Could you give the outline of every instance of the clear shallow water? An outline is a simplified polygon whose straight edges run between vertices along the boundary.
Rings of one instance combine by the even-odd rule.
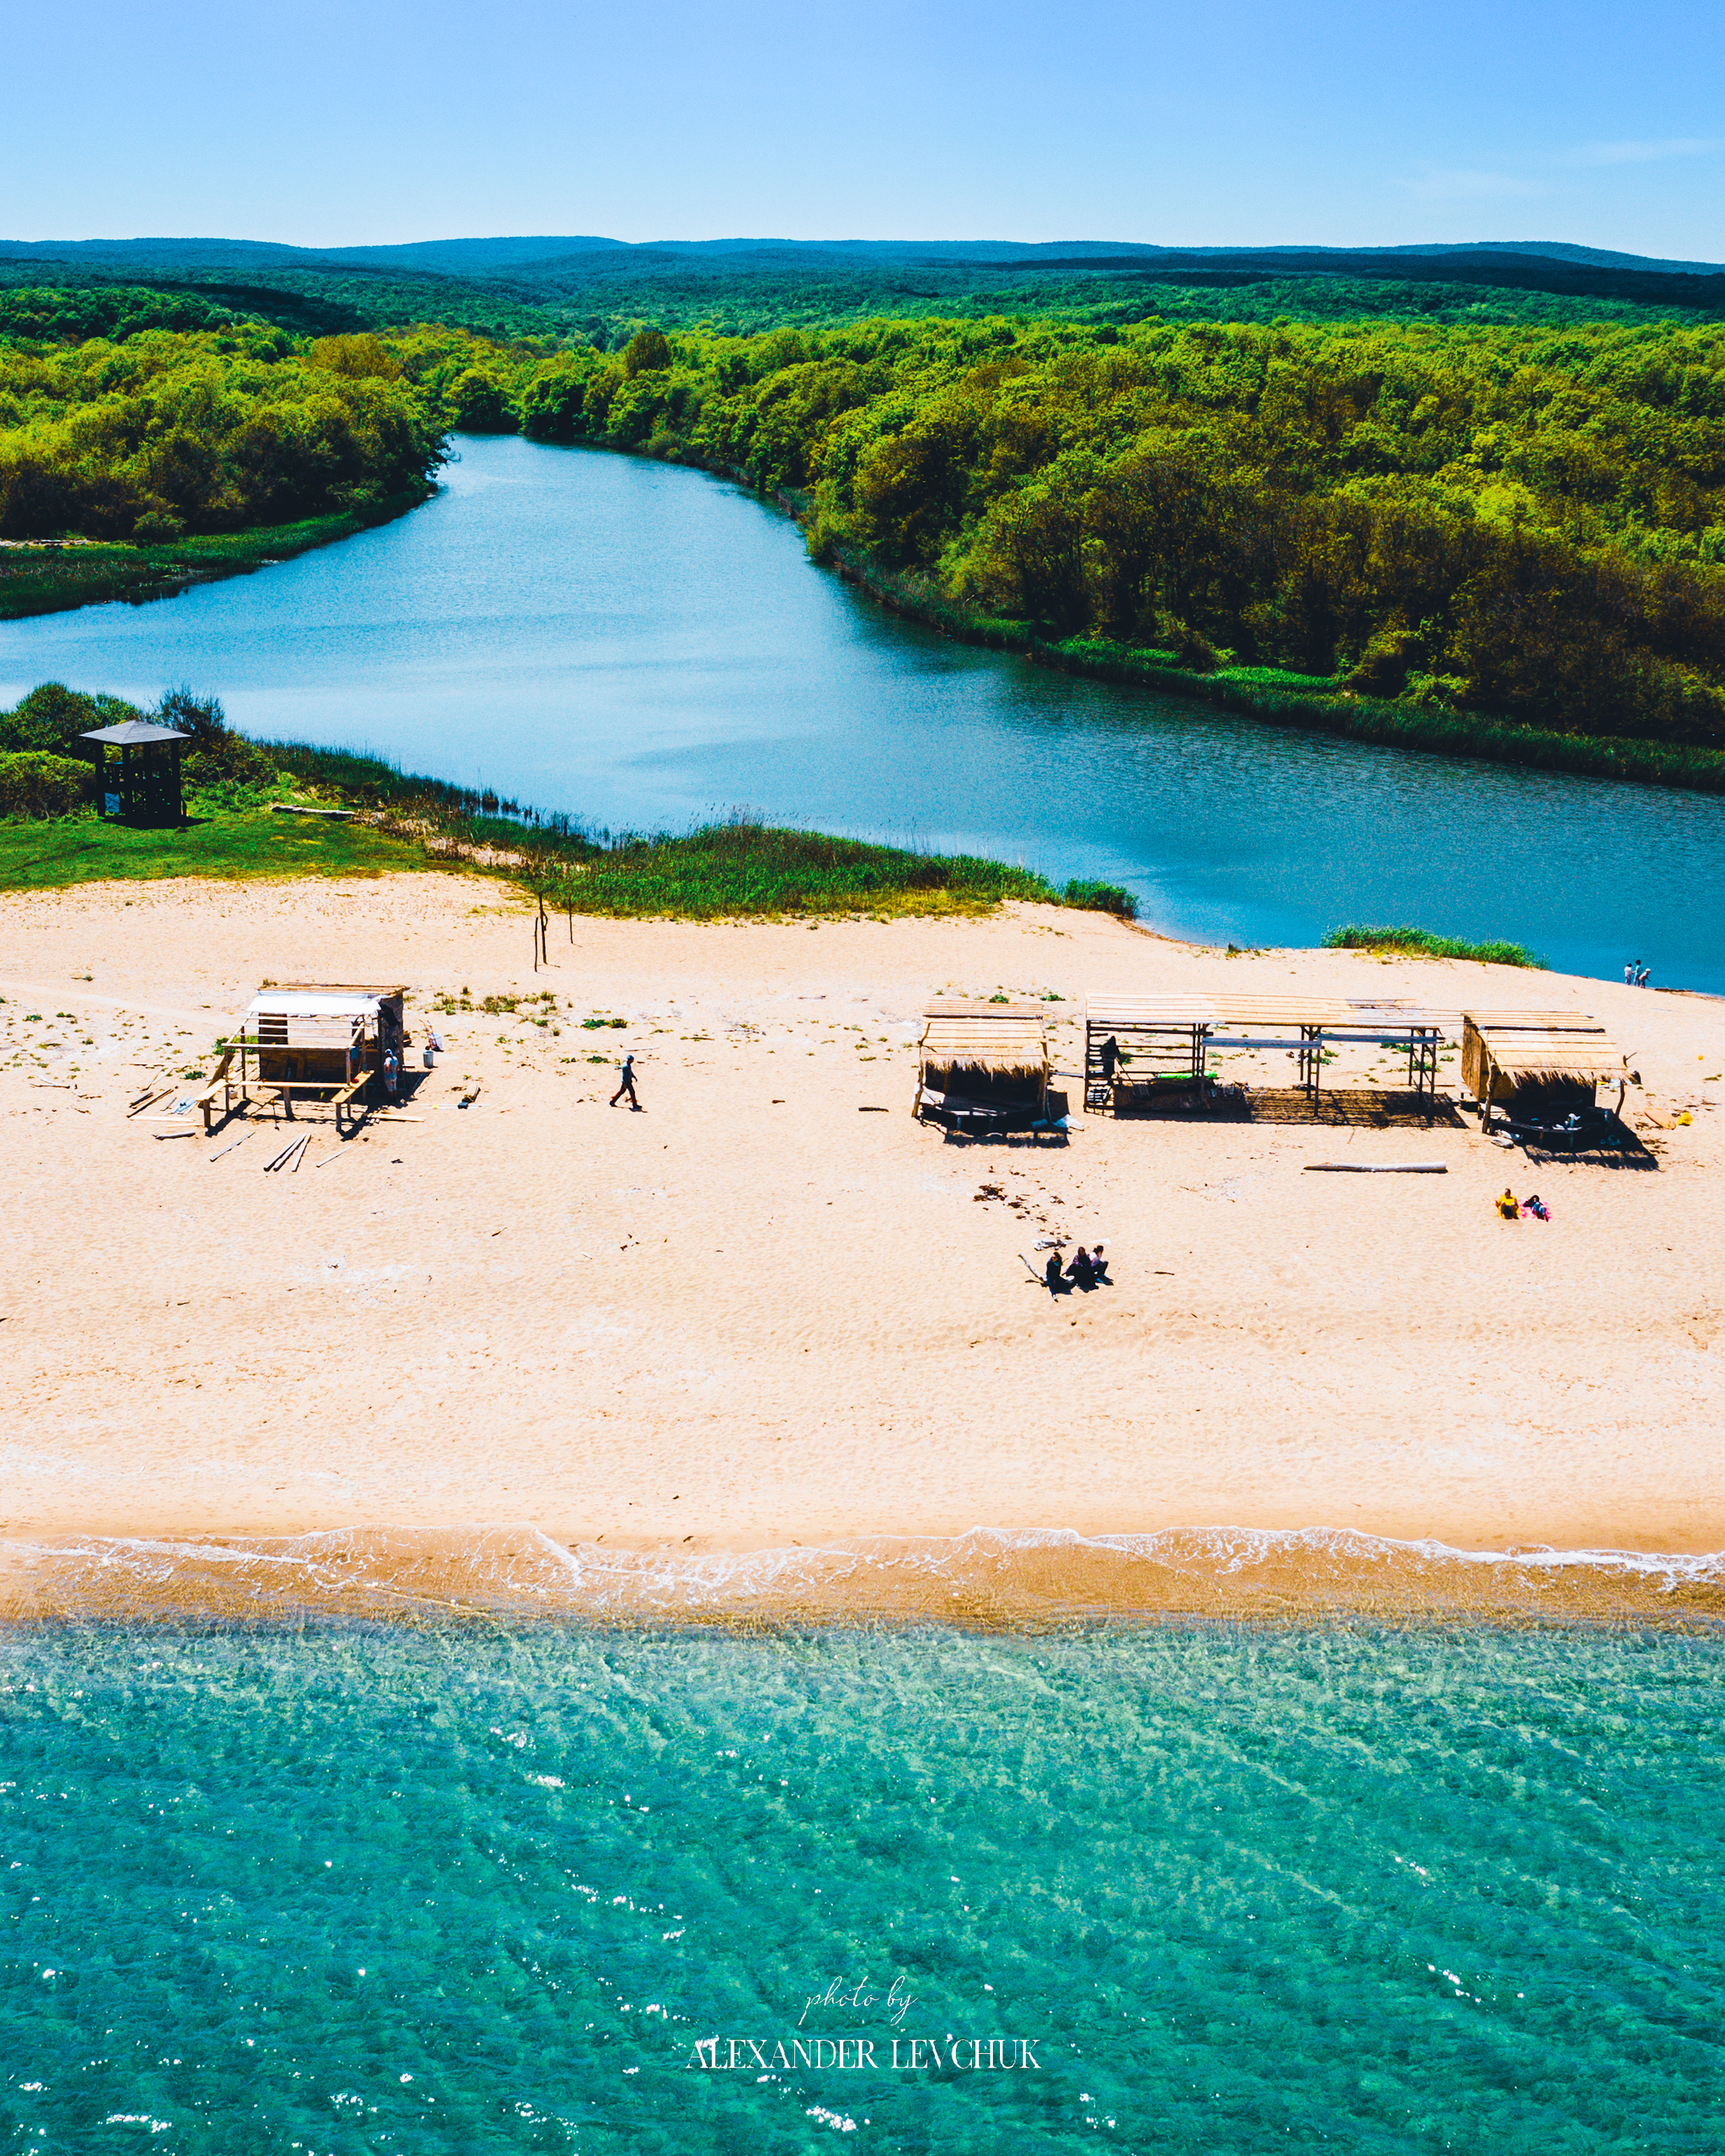
[[[1716,1883],[1725,1850],[1719,1641],[1593,1633],[1160,1630],[1049,1639],[831,1634],[777,1642],[542,1628],[493,1632],[67,1630],[11,1635],[0,1652],[0,2123],[8,2147],[194,2152],[595,2149],[714,2152],[1282,2149],[1713,2152],[1725,2120],[1725,1968]],[[943,2068],[892,2071],[889,1986],[912,1995],[897,2036],[942,2041]],[[874,2004],[804,2008],[833,1982],[873,1986]],[[696,2045],[735,2036],[747,2065],[708,2070]],[[830,2064],[838,2038],[870,2041],[878,2070]],[[990,2043],[1031,2046],[1036,2066],[987,2069]],[[804,2066],[788,2047],[820,2036],[828,2064]]]
[[[1078,680],[948,643],[882,612],[807,560],[793,526],[741,491],[702,474],[597,452],[469,437],[440,498],[393,525],[265,571],[141,608],[111,606],[0,626],[0,693],[7,702],[48,677],[149,699],[181,679],[221,694],[235,721],[254,733],[373,749],[415,770],[480,782],[606,828],[676,828],[741,804],[778,820],[1023,861],[1056,878],[1099,876],[1136,890],[1146,922],[1200,940],[1300,944],[1345,921],[1393,921],[1528,942],[1565,969],[1616,977],[1634,956],[1662,983],[1725,992],[1725,803],[1705,798],[1461,764],[1264,728],[1135,690]]]

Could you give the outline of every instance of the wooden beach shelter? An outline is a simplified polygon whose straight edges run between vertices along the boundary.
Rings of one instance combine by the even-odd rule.
[[[184,822],[180,764],[181,744],[190,737],[180,730],[136,719],[85,734],[79,738],[96,744],[99,813],[106,819],[142,828],[168,828]]]
[[[255,1094],[282,1102],[290,1115],[296,1095],[319,1098],[334,1106],[338,1129],[354,1101],[366,1093],[387,1054],[393,1053],[401,1069],[405,1060],[404,986],[288,983],[259,990],[227,1041],[215,1071],[199,1098],[207,1130],[218,1095],[224,1115],[245,1104]]]
[[[1050,1069],[1045,1011],[1039,1006],[951,999],[926,1006],[919,1050],[919,1079],[913,1113],[958,1128],[1028,1130],[1049,1120]]]
[[[1166,995],[1134,997],[1092,996],[1086,1011],[1086,1109],[1119,1109],[1158,1091],[1208,1091],[1210,1054],[1220,1050],[1286,1054],[1295,1065],[1296,1083],[1317,1108],[1326,1048],[1332,1043],[1381,1046],[1407,1055],[1408,1091],[1434,1107],[1439,1053],[1445,1039],[1455,1038],[1458,1014],[1429,1011],[1407,1000],[1266,996],[1229,998]]]
[[[1483,1127],[1488,1128],[1495,1112],[1502,1109],[1511,1121],[1552,1122],[1595,1105],[1597,1086],[1616,1082],[1619,1091],[1612,1113],[1621,1113],[1629,1074],[1626,1059],[1597,1019],[1579,1011],[1466,1011],[1462,1014],[1462,1080],[1480,1103]]]

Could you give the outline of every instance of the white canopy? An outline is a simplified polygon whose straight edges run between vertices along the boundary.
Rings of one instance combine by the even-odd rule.
[[[245,1013],[248,1020],[261,1015],[297,1017],[348,1016],[374,1017],[381,1003],[389,999],[390,991],[387,990],[259,991]]]

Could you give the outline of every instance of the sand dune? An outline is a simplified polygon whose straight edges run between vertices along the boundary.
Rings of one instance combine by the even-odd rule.
[[[872,1536],[954,1536],[976,1526],[1133,1536],[1206,1527],[1334,1530],[1496,1550],[1535,1544],[1689,1553],[1725,1548],[1720,1369],[1724,1003],[1475,966],[1307,952],[1223,957],[1055,909],[1017,908],[991,920],[729,926],[579,921],[536,978],[526,915],[489,883],[432,875],[344,884],[107,886],[0,901],[8,1224],[0,1307],[8,1376],[0,1529],[19,1551],[83,1535],[253,1536],[526,1522],[557,1545],[694,1556]],[[1079,1070],[1085,993],[1217,988],[1591,1009],[1636,1063],[1645,1166],[1530,1166],[1459,1119],[1411,1132],[1356,1106],[1345,1123],[1124,1123],[1075,1113],[1069,1146],[966,1145],[911,1120],[919,1006],[941,992],[1047,996],[1061,1067]],[[340,1146],[321,1129],[297,1175],[264,1176],[262,1134],[233,1151],[125,1108],[146,1067],[191,1068],[264,979],[406,981],[415,1032],[439,994],[476,1007],[437,1018],[449,1048],[404,1121]],[[1049,1232],[1108,1243],[1118,1286],[1052,1302],[1022,1262]],[[1316,1177],[1305,1162],[1441,1159],[1443,1177]],[[1500,1223],[1491,1202],[1507,1181],[1546,1198],[1551,1223]],[[636,1053],[644,1113],[606,1107],[622,1051]],[[547,1023],[478,1006],[549,990]],[[1375,1059],[1364,1049],[1332,1070],[1332,1086],[1364,1079]],[[473,1108],[454,1105],[463,1077],[483,1081]]]

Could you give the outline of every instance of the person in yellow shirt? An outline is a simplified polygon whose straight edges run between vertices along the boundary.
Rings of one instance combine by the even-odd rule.
[[[1519,1216],[1519,1209],[1518,1202],[1511,1191],[1507,1188],[1496,1202],[1496,1209],[1500,1217],[1506,1219],[1517,1219]]]

